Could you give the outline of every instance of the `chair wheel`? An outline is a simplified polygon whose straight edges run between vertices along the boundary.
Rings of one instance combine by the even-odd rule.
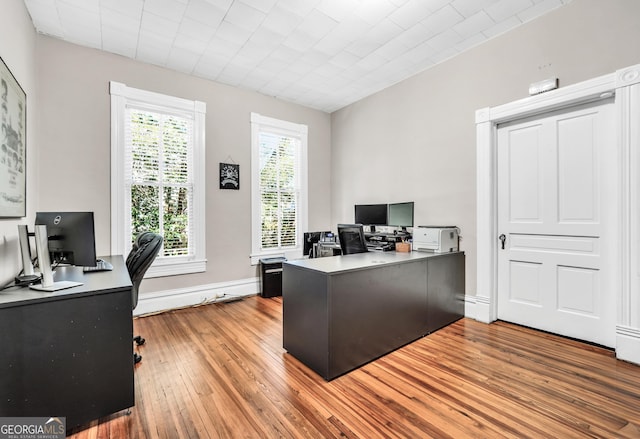
[[[134,336],[134,340],[138,346],[143,345],[144,345],[146,340],[140,336],[136,336],[135,338]]]
[[[133,356],[134,360],[134,364],[137,364],[141,362],[142,358],[142,356],[136,353],[134,353]]]

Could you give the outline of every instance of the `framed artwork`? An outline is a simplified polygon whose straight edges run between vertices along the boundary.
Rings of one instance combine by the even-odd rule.
[[[1,124],[0,141],[0,217],[26,217],[26,94],[2,59],[0,57],[0,120]]]
[[[239,168],[239,164],[220,163],[220,189],[230,189],[239,190],[240,186]]]

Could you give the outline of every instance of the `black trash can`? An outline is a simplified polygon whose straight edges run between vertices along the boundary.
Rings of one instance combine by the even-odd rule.
[[[287,259],[283,257],[276,257],[272,258],[266,258],[260,259],[261,269],[261,296],[267,298],[269,297],[282,296],[282,270],[283,272],[282,263]]]

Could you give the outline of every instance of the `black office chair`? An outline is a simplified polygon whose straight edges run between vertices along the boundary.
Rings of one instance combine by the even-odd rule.
[[[338,235],[343,256],[344,255],[368,252],[362,226],[361,224],[338,224]]]
[[[126,260],[126,264],[132,283],[132,309],[136,308],[138,301],[138,291],[144,275],[155,259],[162,245],[163,239],[161,235],[150,232],[144,232],[138,235]],[[145,343],[145,339],[138,335],[133,338],[137,345],[141,345]],[[139,363],[142,358],[139,354],[134,353],[134,363]]]

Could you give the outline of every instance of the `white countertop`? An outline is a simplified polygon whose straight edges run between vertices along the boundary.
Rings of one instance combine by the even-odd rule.
[[[294,260],[283,262],[283,265],[290,265],[306,269],[322,272],[328,274],[333,274],[347,271],[371,268],[377,266],[387,264],[397,264],[413,260],[417,260],[446,255],[451,253],[438,253],[411,251],[413,252],[370,252],[341,256]]]
[[[131,288],[131,281],[123,257],[119,256],[101,256],[100,258],[112,263],[114,267],[113,271],[94,272],[84,273],[81,267],[67,266],[58,266],[53,273],[54,281],[67,280],[80,282],[81,285],[52,292],[37,291],[24,287],[11,287],[0,291],[0,309],[27,304],[71,298],[76,295],[86,295],[107,293],[115,289],[126,288]]]

